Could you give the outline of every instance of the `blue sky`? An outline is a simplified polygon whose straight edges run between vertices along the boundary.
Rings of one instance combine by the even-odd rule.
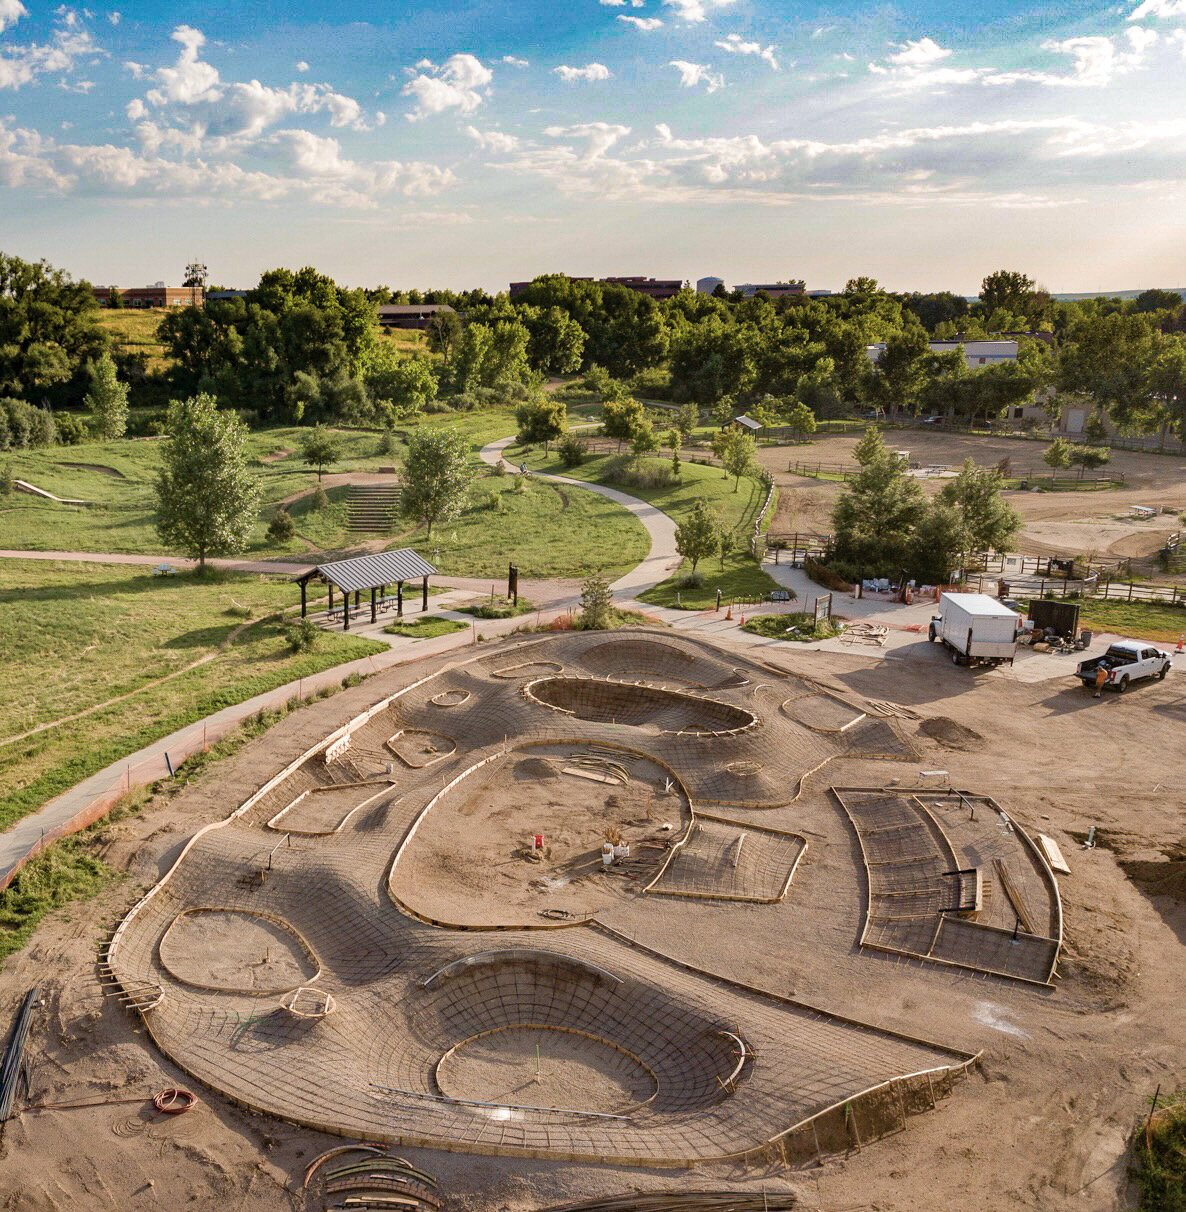
[[[102,284],[177,280],[187,259],[202,258],[218,283],[249,286],[266,267],[312,263],[348,284],[487,286],[548,271],[754,281],[804,277],[810,286],[840,288],[848,277],[870,273],[891,288],[974,291],[987,271],[1021,268],[1055,291],[1186,285],[1186,0],[1098,3],[802,3],[790,0],[408,0],[385,5],[131,2],[93,9],[0,0],[0,249],[53,262]]]

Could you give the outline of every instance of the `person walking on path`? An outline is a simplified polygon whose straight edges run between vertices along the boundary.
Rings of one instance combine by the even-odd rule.
[[[1108,670],[1101,664],[1096,670],[1094,683],[1095,687],[1094,698],[1100,698],[1102,694],[1102,690],[1108,679]]]

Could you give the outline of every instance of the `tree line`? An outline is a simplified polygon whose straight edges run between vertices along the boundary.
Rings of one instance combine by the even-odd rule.
[[[117,389],[134,409],[205,393],[257,423],[345,423],[384,427],[423,411],[506,405],[539,408],[546,378],[583,372],[591,382],[615,385],[609,395],[710,408],[720,420],[745,410],[762,422],[806,429],[806,418],[824,419],[866,410],[890,416],[940,416],[964,423],[987,423],[1018,404],[1041,403],[1053,414],[1069,401],[1084,404],[1098,429],[1108,422],[1129,431],[1186,430],[1186,306],[1175,292],[1151,290],[1136,298],[1059,302],[1022,272],[1000,270],[986,276],[976,301],[951,292],[894,294],[870,278],[852,278],[841,293],[818,299],[685,291],[659,302],[621,285],[542,275],[514,298],[501,294],[346,289],[313,268],[267,270],[245,297],[171,310],[158,326],[165,368],[150,372],[144,354],[112,347],[89,286],[48,265],[0,254],[0,399],[53,412],[58,438],[73,442],[88,432],[73,413]],[[454,309],[433,317],[423,351],[410,352],[378,334],[377,307],[391,299],[448,303]],[[932,352],[932,340],[986,338],[1019,332],[1018,359],[970,369],[960,351]],[[12,419],[0,432],[0,446],[15,446],[37,427]],[[866,350],[884,346],[875,362]]]

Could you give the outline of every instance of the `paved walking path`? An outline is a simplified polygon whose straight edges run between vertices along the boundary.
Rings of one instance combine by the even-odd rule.
[[[530,475],[600,495],[620,505],[636,516],[648,533],[651,543],[650,553],[639,565],[612,584],[611,588],[618,597],[634,597],[667,579],[679,567],[680,559],[675,542],[676,525],[672,518],[650,503],[610,487],[565,476],[530,472]],[[519,468],[503,458],[503,452],[517,440],[513,436],[487,444],[480,452],[481,460],[493,466],[503,461],[514,474],[519,474]]]

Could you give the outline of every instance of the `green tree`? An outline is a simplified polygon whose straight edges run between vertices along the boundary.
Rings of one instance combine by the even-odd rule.
[[[168,437],[162,453],[162,465],[157,480],[157,532],[165,545],[176,547],[198,560],[200,573],[208,557],[231,555],[244,549],[254,528],[261,487],[248,468],[247,429],[234,413],[220,413],[213,396],[201,395],[171,405],[168,415]]]
[[[99,307],[89,283],[73,281],[68,275],[44,262],[31,263],[0,252],[0,397],[17,397],[37,407],[80,404],[89,386],[89,369],[108,347],[108,336],[97,324]]]
[[[675,540],[678,553],[691,564],[691,571],[695,573],[699,561],[712,555],[719,547],[719,527],[708,502],[703,498],[699,498],[683,522],[676,525]]]
[[[631,447],[632,453],[636,459],[640,458],[657,450],[659,445],[659,440],[653,424],[650,419],[644,417],[642,423],[636,426],[631,439]]]
[[[676,413],[676,427],[681,437],[683,445],[687,445],[699,423],[699,410],[695,404],[689,403],[681,406]]]
[[[924,584],[945,584],[949,582],[950,574],[961,566],[961,557],[972,546],[959,507],[937,497],[924,506],[909,541],[906,566],[915,578]]]
[[[1110,449],[1080,444],[1072,444],[1070,452],[1070,464],[1079,467],[1079,478],[1082,479],[1084,472],[1090,470],[1097,470],[1107,464],[1110,459]]]
[[[1186,339],[1179,337],[1165,337],[1160,342],[1150,373],[1151,386],[1168,422],[1176,426],[1180,435],[1186,438]]]
[[[267,536],[270,542],[277,544],[284,544],[293,538],[296,529],[294,520],[286,508],[280,507],[273,516],[267,529]]]
[[[545,450],[549,442],[563,436],[567,429],[567,407],[553,395],[541,392],[516,406],[515,415],[518,426],[518,440],[522,443],[545,443]]]
[[[681,464],[680,453],[682,436],[678,428],[674,427],[666,431],[665,439],[672,451],[672,474],[678,480],[681,473]]]
[[[609,627],[612,619],[613,595],[608,583],[604,577],[594,575],[587,578],[582,585],[581,604],[582,608],[581,625],[584,630],[603,630]]]
[[[364,361],[362,374],[371,402],[371,418],[386,424],[422,413],[436,397],[438,389],[436,373],[429,359],[417,356],[403,356],[391,342],[384,341],[377,344]]]
[[[433,525],[450,522],[460,515],[473,474],[469,444],[462,432],[452,429],[429,429],[425,428],[411,434],[408,438],[400,512],[426,527],[426,537],[431,538]]]
[[[1071,463],[1072,444],[1065,438],[1057,436],[1043,454],[1043,461],[1054,470],[1069,468]]]
[[[1024,315],[1028,314],[1035,286],[1034,280],[1021,272],[1000,270],[990,274],[983,279],[979,298],[986,314],[990,315],[999,310]]]
[[[799,400],[787,415],[787,422],[795,432],[796,440],[801,442],[806,434],[814,433],[818,427],[815,415],[808,405]]]
[[[1005,478],[1000,468],[980,468],[968,457],[956,478],[947,482],[937,495],[937,500],[956,509],[965,533],[968,550],[976,552],[1008,552],[1022,526],[1020,516],[1000,495]]]
[[[920,393],[926,381],[928,359],[930,355],[928,338],[922,327],[916,326],[888,338],[874,368],[874,387],[875,395],[893,418],[904,412],[913,412]]]
[[[519,310],[519,315],[530,335],[528,346],[528,360],[532,369],[543,374],[567,374],[578,370],[581,364],[586,340],[585,332],[578,323],[559,307],[544,309],[525,307]]]
[[[96,431],[102,438],[111,439],[122,437],[126,431],[128,416],[128,388],[118,380],[114,361],[109,353],[104,352],[92,368],[92,386],[84,402],[94,418]]]
[[[628,397],[606,398],[603,404],[603,434],[618,441],[620,446],[623,441],[633,441],[636,432],[650,424],[644,407],[639,400]]]
[[[721,444],[719,457],[726,473],[735,477],[735,492],[739,490],[740,477],[754,473],[756,466],[756,440],[737,426],[730,426],[724,432],[724,439]]]
[[[835,505],[833,515],[835,556],[862,571],[881,573],[893,572],[904,566],[910,555],[912,536],[927,507],[927,498],[916,478],[909,476],[904,460],[886,448],[877,428],[869,427],[853,454],[861,467]]]
[[[860,276],[847,281],[843,292],[845,296],[870,296],[880,293],[881,287],[876,279],[868,276]]]
[[[340,448],[336,437],[322,426],[316,426],[303,437],[300,451],[303,462],[316,469],[319,483],[325,470],[340,459]]]
[[[108,293],[107,305],[109,309],[123,309],[125,304],[123,293],[113,286]]]
[[[723,573],[727,560],[737,545],[737,537],[734,531],[723,521],[718,521],[718,553],[720,569]]]
[[[448,367],[452,355],[461,337],[462,329],[461,321],[455,310],[450,308],[435,313],[427,323],[425,331],[426,341],[430,350],[441,355],[444,364]]]

